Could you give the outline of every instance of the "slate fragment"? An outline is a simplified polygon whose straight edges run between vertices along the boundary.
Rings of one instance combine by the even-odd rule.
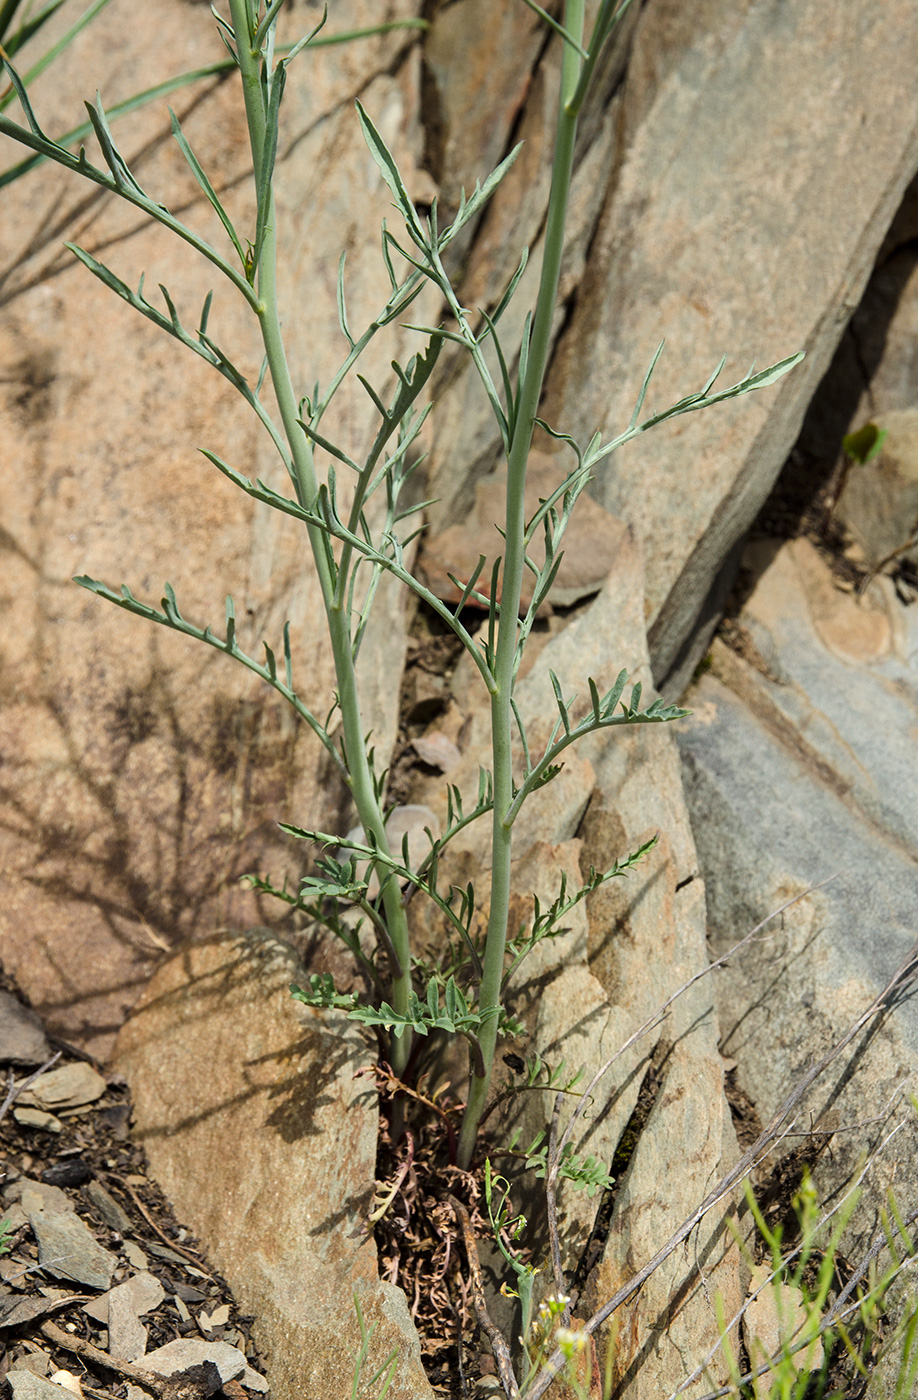
[[[39,1262],[44,1272],[59,1278],[68,1279],[99,1289],[108,1289],[118,1261],[116,1256],[98,1244],[85,1224],[72,1210],[67,1212],[51,1212],[44,1210],[28,1211],[30,1224],[39,1246]]]
[[[107,1087],[105,1079],[90,1065],[82,1061],[75,1061],[46,1072],[35,1079],[31,1086],[20,1094],[17,1100],[18,1104],[53,1112],[94,1102],[103,1096]]]
[[[41,1065],[51,1057],[52,1052],[40,1019],[32,1009],[24,1005],[11,992],[1,991],[0,996],[0,1062],[28,1065]]]

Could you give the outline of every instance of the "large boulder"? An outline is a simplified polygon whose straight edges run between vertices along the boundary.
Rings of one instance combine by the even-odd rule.
[[[699,388],[725,351],[724,382],[802,348],[808,359],[773,391],[659,428],[600,467],[593,490],[605,508],[636,527],[648,553],[647,618],[654,676],[674,693],[687,681],[722,608],[726,585],[718,576],[765,501],[862,290],[918,159],[918,117],[903,117],[900,98],[918,61],[918,12],[906,2],[878,8],[862,0],[840,8],[829,0],[802,9],[714,0],[686,11],[663,0],[652,0],[633,16],[603,76],[600,107],[585,120],[574,183],[571,242],[561,283],[567,314],[557,320],[558,342],[543,407],[546,420],[585,443],[598,427],[610,438],[627,425],[647,365],[661,338],[667,340],[646,407],[654,411]],[[503,193],[503,245],[485,222],[479,256],[473,248],[462,293],[465,304],[494,305],[513,269],[519,248],[506,229],[533,246],[525,291],[535,282],[547,185],[536,178],[524,152]],[[490,470],[500,449],[483,394],[463,378],[434,452],[437,487],[447,513],[472,500],[462,481]],[[552,43],[522,106],[518,128],[533,149],[544,147],[559,44]],[[453,29],[477,8],[468,0],[444,10]],[[517,347],[522,311],[506,320],[507,354]],[[467,74],[442,80],[467,87]],[[459,144],[447,133],[447,152]]]
[[[735,1062],[739,1086],[766,1122],[808,1064],[821,1057],[857,1015],[867,1009],[915,945],[918,922],[918,785],[916,777],[918,618],[899,602],[889,579],[876,579],[861,596],[836,588],[829,565],[807,540],[760,542],[747,556],[750,595],[729,633],[731,645],[717,641],[705,670],[686,696],[694,717],[679,733],[689,809],[708,896],[709,935],[721,954],[747,929],[797,895],[801,898],[717,976],[723,1053]],[[797,1127],[836,1129],[829,1152],[822,1137],[794,1143],[817,1164],[817,1178],[825,1197],[834,1199],[865,1151],[880,1149],[863,1183],[865,1195],[846,1235],[845,1253],[855,1263],[868,1244],[891,1185],[907,1211],[918,1196],[918,1126],[904,1096],[918,1088],[918,1013],[913,995],[885,1007],[814,1087],[801,1109]]]
[[[378,1279],[375,1242],[361,1228],[372,1199],[376,1164],[377,1096],[354,1074],[375,1058],[358,1029],[341,1013],[306,1008],[290,997],[289,982],[305,979],[305,972],[293,948],[265,930],[186,946],[158,970],[119,1036],[114,1060],[132,1087],[135,1138],[145,1147],[152,1172],[181,1216],[191,1222],[208,1255],[228,1281],[242,1310],[256,1316],[255,1333],[275,1400],[327,1400],[350,1384],[360,1340],[355,1296],[367,1326],[375,1327],[364,1380],[397,1348],[399,1359],[390,1393],[399,1400],[429,1400],[431,1394],[420,1360],[420,1346],[402,1291]]]
[[[71,576],[85,572],[157,604],[168,578],[188,619],[222,633],[225,594],[234,594],[241,645],[261,659],[263,638],[278,652],[285,619],[290,619],[295,681],[305,702],[325,716],[335,684],[317,584],[297,522],[251,503],[197,453],[205,445],[244,472],[287,490],[285,474],[253,415],[223,378],[128,309],[61,248],[65,237],[84,245],[135,287],[142,272],[153,301],[158,280],[169,286],[183,320],[195,327],[207,289],[216,288],[209,331],[253,380],[262,355],[253,316],[211,267],[136,211],[47,164],[3,191],[0,273],[5,310],[0,330],[0,434],[7,466],[0,489],[6,627],[0,669],[2,940],[5,961],[52,1029],[102,1055],[161,951],[196,931],[277,917],[240,887],[238,876],[253,869],[296,875],[299,856],[275,832],[283,816],[306,825],[335,823],[342,798],[311,735],[257,679],[207,648],[130,617],[71,585]],[[281,291],[291,371],[302,393],[329,379],[348,347],[338,325],[334,268],[347,246],[346,288],[351,325],[362,326],[386,300],[389,282],[379,254],[379,224],[389,211],[389,195],[363,141],[352,103],[359,93],[411,176],[422,156],[417,31],[404,30],[302,54],[287,86],[278,179]],[[127,3],[111,5],[32,91],[38,117],[52,133],[74,126],[98,87],[107,103],[225,55],[208,7],[166,0],[148,11]],[[170,96],[190,141],[243,233],[253,231],[254,214],[245,121],[236,82],[210,80]],[[171,137],[165,98],[114,124],[114,133],[143,184],[220,249],[227,239]],[[373,730],[379,768],[385,767],[397,724],[397,690],[388,679],[404,652],[404,597],[385,588],[364,647],[366,728]],[[375,410],[357,382],[342,390],[335,425],[346,450],[355,451],[375,433]],[[371,347],[364,370],[380,386],[393,379],[389,360],[412,353],[419,339],[397,328]],[[343,0],[329,25],[343,30],[372,24],[377,8],[363,0]],[[386,17],[414,17],[418,4],[397,0]],[[4,142],[5,164],[23,153]],[[288,23],[310,22],[298,9]]]
[[[665,999],[706,966],[704,892],[684,801],[674,734],[663,725],[605,731],[565,751],[563,772],[525,804],[516,823],[512,936],[531,920],[535,896],[544,910],[566,881],[570,893],[587,877],[591,866],[604,870],[659,831],[660,843],[626,880],[602,887],[564,918],[564,936],[538,945],[514,978],[511,1006],[528,1027],[520,1054],[536,1054],[566,1079],[582,1069],[581,1088]],[[656,1253],[738,1155],[723,1087],[712,986],[703,980],[675,1004],[669,1017],[618,1059],[593,1091],[590,1108],[573,1139],[577,1152],[592,1155],[616,1176],[608,1232],[577,1312],[585,1318]],[[549,671],[562,678],[566,695],[586,697],[588,677],[607,690],[623,666],[652,693],[644,626],[641,550],[626,532],[617,562],[596,599],[553,636],[545,628],[516,694],[534,755],[557,719]],[[694,1259],[677,1250],[621,1312],[614,1374],[635,1398],[669,1393],[717,1346],[717,1326]],[[466,687],[463,662],[455,678],[461,759],[447,776],[469,796],[475,792],[479,765],[490,766],[485,695],[474,672]],[[740,1267],[721,1205],[700,1227],[696,1251],[732,1315],[739,1301]],[[554,1093],[515,1094],[488,1122],[489,1139],[500,1147],[519,1132],[518,1146],[526,1149],[551,1120]],[[470,878],[485,909],[489,892],[489,821],[469,826],[455,838],[441,878],[463,888]],[[562,1182],[559,1205],[563,1265],[569,1285],[601,1202]],[[537,1260],[548,1252],[542,1186],[529,1180],[526,1211]],[[420,784],[415,795],[436,810],[445,797],[434,780]],[[578,1100],[564,1100],[562,1129]],[[502,1069],[501,1089],[509,1094],[513,1078]],[[549,1292],[554,1284],[548,1269],[539,1286]]]

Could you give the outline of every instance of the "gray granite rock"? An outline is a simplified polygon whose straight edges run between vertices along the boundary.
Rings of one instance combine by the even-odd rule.
[[[544,417],[584,441],[600,425],[609,436],[627,424],[646,366],[661,337],[667,342],[646,405],[652,411],[698,388],[724,351],[729,354],[725,383],[740,377],[753,359],[762,365],[804,348],[809,358],[775,389],[665,426],[619,452],[597,474],[595,493],[607,508],[636,527],[648,551],[648,615],[654,675],[665,678],[690,635],[724,560],[751,524],[772,486],[859,296],[918,160],[918,116],[903,118],[896,84],[908,84],[918,58],[918,12],[907,0],[878,10],[866,0],[855,0],[841,13],[833,0],[819,0],[803,9],[712,1],[678,19],[668,3],[651,3],[642,10],[626,80],[620,129],[620,159],[551,378]],[[849,101],[853,88],[872,94],[863,104]]]

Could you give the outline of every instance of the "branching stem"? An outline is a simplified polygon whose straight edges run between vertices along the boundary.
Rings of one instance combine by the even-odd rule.
[[[558,290],[578,116],[567,109],[579,82],[582,60],[574,45],[565,44],[556,142],[539,290],[525,375],[519,391],[519,402],[508,458],[505,529],[505,547],[495,673],[496,686],[491,698],[494,791],[491,900],[479,1000],[482,1013],[500,1004],[508,926],[512,848],[513,764],[512,754],[513,696],[525,551],[525,493],[526,470],[550,348],[551,331]],[[498,1023],[496,1015],[485,1021],[480,1035],[485,1074],[471,1076],[469,1099],[460,1135],[458,1165],[467,1170],[472,1158],[480,1120],[485,1107],[496,1046]],[[584,0],[565,0],[564,29],[582,46],[584,23]]]
[[[312,523],[307,529],[323,598],[334,661],[350,789],[363,829],[383,854],[390,855],[384,816],[371,769],[361,715],[346,590],[337,589],[336,567],[327,533]],[[287,361],[279,315],[276,273],[277,248],[274,188],[270,188],[266,226],[257,269],[258,313],[268,366],[293,464],[294,485],[300,505],[305,509],[314,509],[319,489],[311,443],[300,423],[298,404]],[[245,0],[229,0],[235,33],[256,182],[260,184],[264,159],[267,116],[262,78],[262,52],[254,43]],[[406,915],[397,881],[387,868],[379,871],[387,927],[398,966],[392,969],[392,1006],[401,1014],[407,1014],[411,987],[410,950]],[[403,1074],[412,1048],[409,1034],[393,1039],[390,1053],[395,1074]]]

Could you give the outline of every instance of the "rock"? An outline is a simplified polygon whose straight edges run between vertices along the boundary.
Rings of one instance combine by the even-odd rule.
[[[487,558],[476,589],[486,596],[490,591],[490,577],[494,559],[504,550],[497,526],[505,516],[506,472],[505,466],[478,483],[475,489],[475,503],[471,517],[424,540],[418,566],[423,581],[439,598],[456,603],[462,594],[448,576],[452,575],[465,585],[477,569],[481,554]],[[560,606],[569,606],[598,591],[613,566],[623,541],[624,525],[587,496],[581,496],[564,540],[564,552],[550,600]],[[526,518],[533,516],[541,500],[547,499],[564,478],[569,465],[544,453],[532,452],[527,473],[526,494]],[[541,567],[545,560],[544,538],[540,532],[529,551],[534,562]],[[526,570],[521,603],[527,607],[532,595],[533,575]]]
[[[512,919],[514,933],[531,918],[533,893],[545,904],[557,894],[563,873],[572,891],[594,866],[603,870],[659,830],[659,847],[627,879],[598,891],[565,918],[565,936],[540,944],[518,971],[512,1007],[526,1021],[530,1037],[513,1051],[540,1054],[553,1069],[563,1060],[565,1078],[583,1066],[587,1079],[660,1004],[661,1000],[707,964],[703,890],[682,791],[678,754],[672,732],[660,725],[596,735],[564,753],[566,769],[524,807],[517,822]],[[736,1148],[724,1099],[711,986],[703,982],[674,1006],[668,1025],[650,1034],[614,1066],[595,1091],[595,1107],[573,1140],[578,1151],[594,1155],[609,1170],[652,1060],[659,1060],[652,1112],[620,1174],[607,1244],[582,1305],[586,1316],[657,1251],[735,1158]],[[548,670],[563,678],[565,694],[586,696],[588,675],[607,689],[623,665],[649,687],[639,551],[627,533],[615,567],[597,598],[543,646],[516,692],[533,753],[546,739],[556,716]],[[693,1267],[678,1252],[646,1285],[621,1319],[615,1377],[636,1397],[668,1395],[717,1341],[717,1327]],[[483,912],[488,900],[489,835],[486,822],[467,827],[451,843],[442,878],[463,887],[471,877]],[[734,1312],[740,1303],[739,1263],[720,1210],[704,1225],[701,1251]],[[449,776],[469,798],[476,788],[478,765],[490,763],[483,698],[470,689],[462,762]],[[600,1201],[563,1184],[560,1194],[562,1245],[568,1271],[584,1245]],[[502,1112],[492,1131],[501,1143],[518,1127],[523,1149],[550,1121],[554,1094],[527,1093]],[[546,1244],[539,1183],[525,1206],[539,1255]],[[440,784],[431,779],[418,783],[417,796],[436,808]],[[561,1113],[566,1124],[574,1100]]]
[[[396,1346],[402,1357],[392,1387],[398,1400],[418,1400],[430,1394],[403,1294],[378,1280],[373,1240],[350,1238],[372,1193],[376,1150],[376,1104],[353,1074],[373,1057],[356,1027],[340,1013],[319,1012],[292,1001],[288,984],[307,975],[288,945],[265,932],[189,946],[162,967],[119,1037],[116,1062],[132,1085],[137,1139],[145,1146],[153,1172],[180,1216],[194,1220],[196,1234],[234,1291],[241,1310],[256,1316],[255,1334],[260,1350],[271,1359],[267,1377],[276,1400],[321,1400],[338,1390],[343,1356],[349,1368],[358,1343],[352,1295],[358,1291],[367,1325],[377,1323],[370,1363],[377,1365]]]
[[[239,1349],[221,1341],[205,1341],[193,1338],[177,1338],[151,1352],[144,1359],[144,1368],[156,1375],[170,1377],[191,1368],[211,1363],[217,1367],[221,1381],[235,1380],[242,1376],[246,1368],[245,1355]]]
[[[92,1175],[92,1169],[86,1161],[78,1157],[71,1157],[59,1161],[43,1171],[41,1178],[44,1183],[63,1187],[67,1186],[72,1187],[79,1186],[90,1180]]]
[[[804,896],[717,977],[724,1054],[737,1061],[737,1080],[766,1122],[808,1064],[821,1055],[879,992],[915,943],[918,805],[914,736],[918,731],[918,613],[899,604],[889,579],[876,579],[861,598],[835,589],[829,568],[805,539],[780,545],[761,542],[751,549],[749,594],[728,648],[720,641],[687,699],[694,716],[678,733],[689,805],[708,894],[709,936],[718,954],[790,897]],[[858,1155],[886,1135],[891,1117],[904,1124],[870,1169],[861,1206],[848,1226],[845,1249],[849,1259],[859,1258],[888,1186],[909,1200],[917,1188],[918,1128],[900,1100],[917,1083],[918,1011],[914,998],[902,997],[829,1069],[801,1108],[805,1125],[832,1109],[843,1128],[819,1162],[815,1177],[824,1197],[838,1190],[858,1165]]]
[[[836,508],[838,518],[861,548],[869,569],[877,569],[894,557],[918,560],[918,407],[884,414],[880,426],[887,434],[879,454],[865,463],[852,462],[848,468]]]
[[[123,1287],[110,1290],[108,1297],[108,1351],[111,1356],[131,1362],[143,1357],[146,1351],[148,1333],[146,1328],[140,1320],[140,1310],[136,1305],[132,1291],[122,1291]]]
[[[729,354],[724,383],[738,379],[753,359],[763,365],[805,347],[808,359],[774,389],[664,426],[617,453],[598,473],[594,493],[604,506],[636,528],[647,549],[647,610],[654,676],[661,682],[677,662],[726,557],[748,529],[770,490],[862,289],[918,160],[918,126],[903,120],[893,93],[918,60],[918,13],[908,3],[885,7],[881,21],[861,3],[847,9],[841,31],[834,0],[825,0],[789,17],[783,9],[736,8],[726,0],[714,0],[681,23],[668,4],[650,4],[641,14],[626,78],[620,122],[621,161],[608,177],[608,194],[576,303],[555,357],[543,417],[583,442],[600,426],[608,437],[626,426],[648,361],[663,335],[667,343],[645,406],[651,412],[698,388],[725,350]],[[863,84],[886,95],[862,107],[849,101],[848,92]],[[828,174],[844,168],[843,183]]]
[[[756,1369],[781,1352],[781,1348],[794,1340],[808,1317],[801,1290],[791,1285],[769,1280],[770,1269],[762,1264],[752,1268],[749,1291],[752,1298],[744,1315],[743,1330],[750,1369]],[[796,1361],[801,1370],[818,1371],[823,1364],[823,1346],[821,1341],[817,1341],[797,1356]],[[770,1400],[775,1374],[766,1372],[752,1383],[756,1400]]]
[[[125,1240],[122,1247],[123,1251],[131,1266],[140,1272],[148,1271],[149,1266],[147,1256],[141,1248],[135,1243],[129,1240]]]
[[[120,1298],[129,1299],[132,1307],[138,1316],[155,1309],[164,1299],[165,1293],[158,1279],[146,1270],[132,1276],[122,1284],[84,1305],[83,1311],[104,1326],[109,1326],[109,1305],[113,1295],[118,1294]],[[123,1352],[112,1352],[123,1357]]]
[[[78,1397],[82,1400],[83,1392],[80,1379],[71,1372],[65,1369],[60,1369],[50,1377],[52,1383]]]
[[[9,1190],[9,1200],[19,1200],[27,1214],[37,1210],[45,1210],[51,1213],[73,1211],[75,1207],[71,1199],[62,1188],[25,1177],[15,1182]]]
[[[774,391],[657,429],[601,465],[592,494],[610,511],[636,527],[648,550],[648,613],[654,674],[661,682],[675,669],[695,666],[682,655],[697,625],[723,606],[719,572],[764,502],[854,307],[916,164],[916,126],[901,123],[891,91],[862,117],[842,95],[868,73],[881,85],[899,63],[904,82],[918,55],[918,22],[907,6],[861,32],[855,7],[839,34],[831,1],[791,24],[712,0],[688,24],[663,2],[632,13],[601,83],[603,121],[590,112],[577,165],[570,247],[561,287],[572,309],[555,352],[542,411],[548,421],[585,443],[599,426],[610,437],[626,425],[648,362],[661,338],[668,342],[646,405],[650,412],[698,388],[725,349],[730,354],[727,376],[806,347],[809,359]],[[541,153],[554,78],[555,47],[549,44],[527,94],[518,129],[529,142],[470,250],[462,304],[493,306],[512,272],[519,244],[528,243],[533,253],[521,287],[519,313],[511,307],[501,327],[508,358],[514,359],[525,308],[532,303],[547,189]],[[468,509],[472,487],[499,457],[499,442],[476,377],[456,371],[438,428],[434,465],[437,529]],[[441,146],[453,185],[462,139],[446,98]],[[469,105],[468,88],[488,82],[472,68],[455,78],[457,114]],[[475,22],[473,5],[448,6],[449,29]],[[806,120],[798,121],[799,90],[806,90]],[[845,183],[825,178],[835,166],[846,171]],[[851,173],[863,198],[847,198]],[[477,170],[478,146],[461,157]],[[686,146],[687,128],[706,135]]]
[[[30,1065],[39,1065],[51,1058],[51,1049],[41,1021],[32,1009],[21,1002],[10,992],[0,991],[0,1062]]]
[[[21,1108],[13,1106],[13,1118],[22,1125],[57,1134],[62,1131],[63,1126],[60,1120],[54,1115],[43,1110],[30,1108]]]
[[[447,772],[457,765],[461,757],[458,747],[445,735],[437,731],[430,731],[425,736],[412,740],[412,746],[422,762],[443,772]]]
[[[8,1372],[6,1378],[12,1392],[13,1400],[64,1400],[68,1392],[65,1388],[26,1369],[16,1369]]]
[[[39,1263],[44,1272],[58,1278],[69,1279],[93,1288],[108,1289],[118,1261],[117,1257],[98,1244],[83,1221],[71,1210],[57,1212],[46,1209],[30,1209],[28,1213],[30,1226],[39,1245]]]
[[[182,317],[196,322],[212,271],[152,222],[139,231],[132,211],[112,200],[84,223],[89,187],[48,165],[6,190],[0,256],[6,314],[0,334],[0,436],[7,458],[23,463],[24,485],[2,487],[3,546],[9,596],[0,757],[12,776],[0,846],[0,936],[6,965],[56,1032],[105,1059],[129,1007],[164,950],[194,933],[264,917],[237,877],[254,869],[297,878],[299,849],[276,831],[281,816],[325,830],[337,808],[313,735],[254,678],[213,653],[93,599],[68,581],[77,573],[132,585],[138,596],[157,603],[168,577],[188,618],[222,629],[226,593],[235,597],[242,644],[261,657],[263,637],[277,652],[289,617],[295,677],[304,701],[326,715],[334,688],[330,646],[314,624],[323,609],[298,525],[251,502],[196,455],[199,444],[284,491],[290,483],[246,404],[209,368],[133,313],[60,249],[64,236],[84,240],[135,286],[144,267],[171,288]],[[420,60],[417,31],[394,31],[302,55],[302,78],[287,87],[278,178],[281,279],[288,353],[300,394],[330,380],[347,348],[338,325],[334,268],[345,244],[349,322],[362,329],[389,295],[378,239],[391,197],[364,144],[352,102],[359,94],[411,176],[422,161],[424,138],[419,122]],[[105,43],[91,25],[32,91],[39,118],[52,132],[71,128],[98,87],[107,103],[218,59],[223,52],[209,7],[165,0],[152,19],[129,10],[105,19]],[[173,100],[190,142],[243,229],[254,219],[244,116],[236,85],[205,80]],[[215,246],[229,247],[173,141],[164,99],[113,126],[147,189],[183,209]],[[386,768],[395,728],[405,598],[383,587],[362,646],[368,684],[364,727],[373,730],[379,772]],[[259,333],[242,300],[225,287],[216,291],[212,331],[247,374],[257,374]],[[340,392],[334,412],[346,451],[361,451],[375,433],[378,415],[356,379]],[[369,346],[362,372],[388,396],[394,356],[404,363],[420,338],[395,326]],[[368,0],[349,0],[333,22],[349,29],[372,25],[379,8]],[[417,17],[421,0],[394,0],[387,19]],[[411,307],[417,320],[437,319],[436,300],[428,293]],[[56,540],[53,577],[37,564]],[[293,314],[302,288],[308,287],[309,314]],[[66,347],[91,346],[78,366]],[[377,664],[380,632],[386,644],[387,666]]]
[[[22,1106],[32,1106],[51,1112],[95,1102],[105,1093],[106,1081],[92,1066],[82,1061],[75,1061],[40,1075],[28,1089],[19,1094],[17,1101]]]
[[[17,1370],[25,1370],[42,1377],[48,1377],[52,1368],[51,1355],[40,1349],[36,1349],[19,1358],[17,1364]]]
[[[87,1184],[85,1193],[100,1217],[110,1229],[124,1235],[132,1232],[133,1228],[130,1218],[119,1204],[99,1181],[93,1180]],[[143,1262],[137,1264],[132,1254],[127,1255],[135,1268],[146,1269],[146,1261],[139,1246],[127,1240],[124,1245],[125,1252],[135,1251]]]

